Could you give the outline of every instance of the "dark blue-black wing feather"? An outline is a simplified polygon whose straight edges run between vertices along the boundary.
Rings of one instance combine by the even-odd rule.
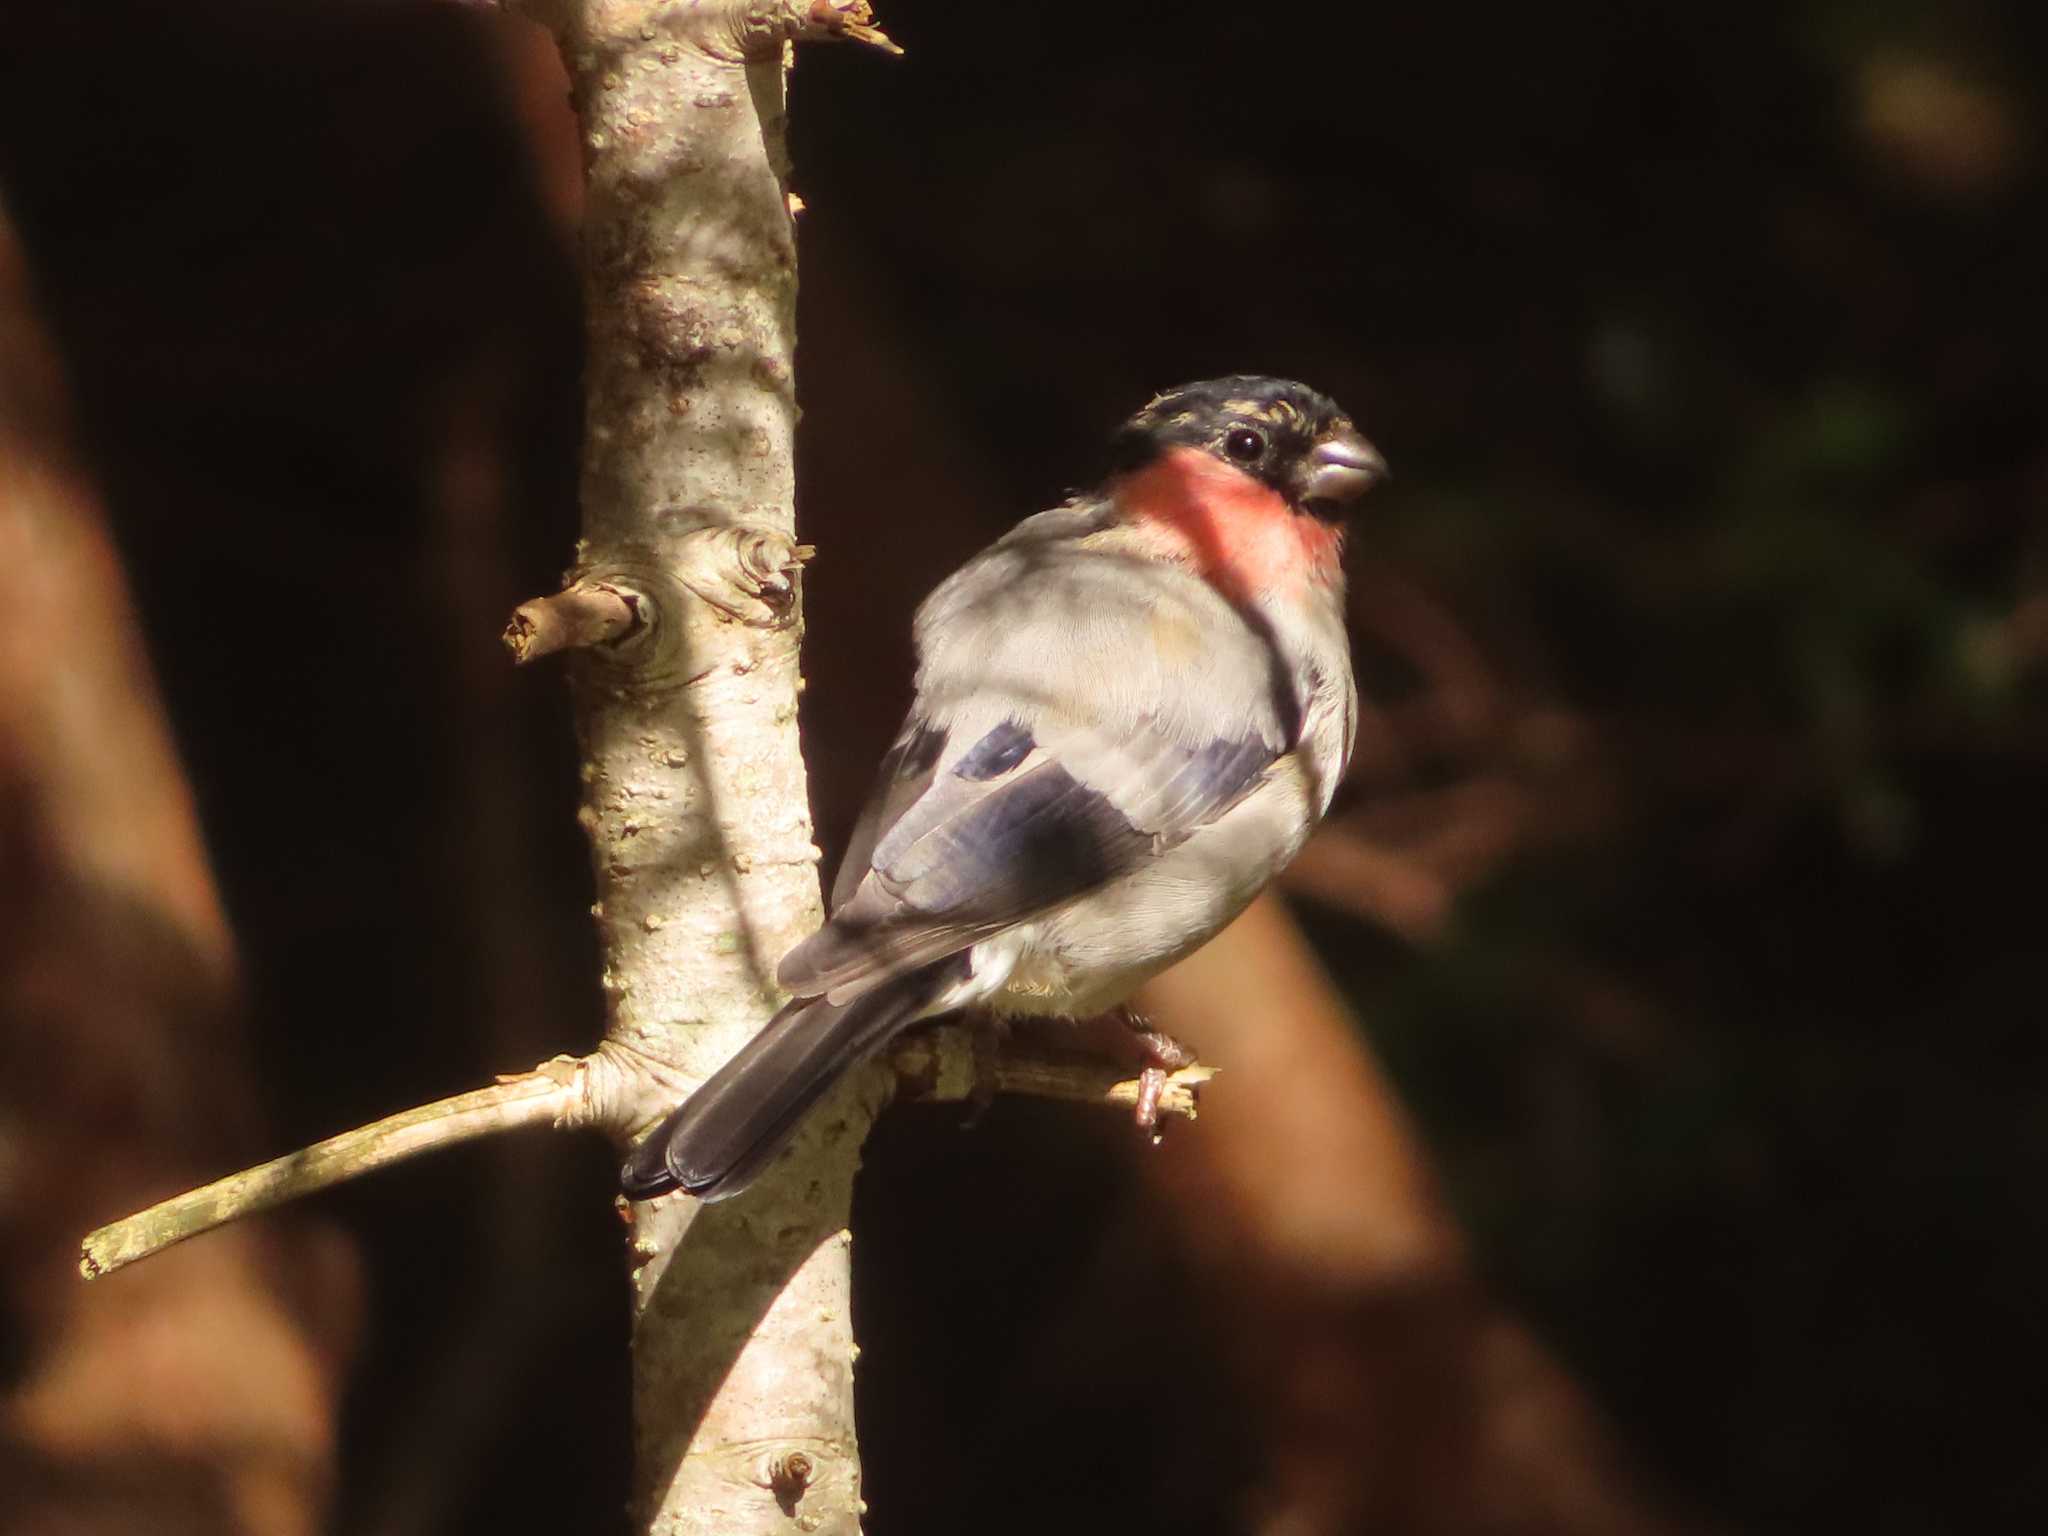
[[[943,771],[907,752],[885,776],[835,885],[833,916],[823,929],[787,954],[777,974],[782,985],[801,995],[852,996],[881,979],[962,949],[1002,928],[1102,886],[1236,804],[1257,784],[1283,747],[1259,735],[1189,747],[1152,730],[1133,734],[1093,757],[1113,757],[1124,770],[1107,786],[1086,782],[1014,719],[990,729]]]

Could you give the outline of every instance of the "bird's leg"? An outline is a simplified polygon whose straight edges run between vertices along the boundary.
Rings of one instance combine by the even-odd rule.
[[[1142,1054],[1143,1065],[1139,1075],[1139,1091],[1134,1117],[1138,1128],[1156,1144],[1162,1139],[1158,1126],[1158,1105],[1170,1073],[1194,1064],[1198,1058],[1194,1052],[1177,1040],[1152,1028],[1148,1019],[1126,1005],[1118,1010],[1122,1021],[1130,1031]]]

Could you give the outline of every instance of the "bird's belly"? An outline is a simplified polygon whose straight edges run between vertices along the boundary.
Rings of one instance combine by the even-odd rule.
[[[985,1004],[999,1014],[1084,1018],[1123,1003],[1140,984],[1199,947],[1240,913],[1264,885],[1299,850],[1309,828],[1305,789],[1290,762],[1240,805],[1140,869],[1033,922],[1017,926],[975,948],[975,965],[1008,964],[1007,979]]]

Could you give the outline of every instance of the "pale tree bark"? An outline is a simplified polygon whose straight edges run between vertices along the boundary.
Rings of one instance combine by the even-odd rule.
[[[773,961],[822,917],[796,717],[799,633],[793,503],[795,240],[782,145],[791,40],[821,31],[807,3],[663,5],[640,0],[587,0],[551,16],[573,84],[585,159],[584,287],[588,346],[581,538],[572,590],[602,582],[635,610],[626,635],[578,655],[577,708],[608,1017],[601,1058],[621,1065],[605,1118],[615,1126],[646,1124],[733,1051],[774,1011]],[[853,1413],[848,1214],[859,1143],[881,1099],[880,1078],[863,1077],[807,1123],[795,1149],[746,1200],[709,1208],[678,1198],[638,1208],[635,1235],[635,1521],[651,1532],[857,1531],[860,1505]]]

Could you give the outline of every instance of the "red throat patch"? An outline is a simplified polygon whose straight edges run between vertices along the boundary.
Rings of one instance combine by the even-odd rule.
[[[1293,510],[1281,494],[1246,473],[1198,449],[1178,445],[1164,451],[1153,463],[1120,479],[1114,494],[1123,518],[1166,536],[1176,554],[1233,601],[1248,602],[1264,595],[1291,597],[1312,583],[1327,585],[1338,579],[1342,542],[1342,530]]]

